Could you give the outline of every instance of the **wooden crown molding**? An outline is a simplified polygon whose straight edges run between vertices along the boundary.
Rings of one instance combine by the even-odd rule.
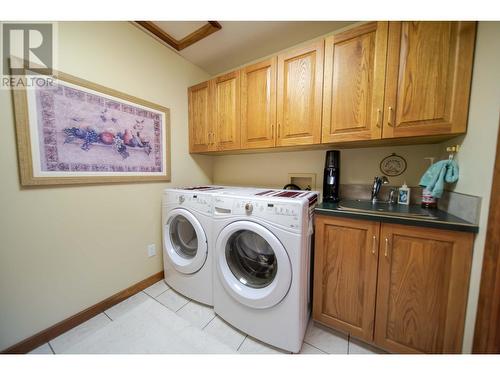
[[[222,27],[220,23],[216,21],[208,21],[208,23],[200,28],[196,30],[180,40],[174,38],[151,21],[133,21],[138,25],[152,34],[178,51],[180,51],[199,41],[215,32],[219,31]]]

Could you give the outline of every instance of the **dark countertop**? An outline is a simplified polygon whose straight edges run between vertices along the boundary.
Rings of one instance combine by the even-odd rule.
[[[380,214],[375,211],[369,213],[365,212],[348,211],[339,209],[339,203],[328,203],[324,202],[317,205],[314,212],[317,214],[348,218],[370,220],[398,224],[426,227],[449,230],[477,233],[479,228],[477,225],[466,221],[456,216],[447,213],[438,209],[427,209],[435,218],[392,216],[389,214]],[[399,207],[403,210],[409,206]]]

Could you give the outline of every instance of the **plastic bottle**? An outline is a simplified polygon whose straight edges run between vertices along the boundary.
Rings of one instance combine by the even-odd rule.
[[[433,197],[430,191],[426,188],[425,187],[422,191],[422,196],[421,207],[424,208],[437,208],[437,198]]]
[[[405,181],[404,184],[399,188],[398,195],[398,204],[402,204],[409,205],[410,199],[410,189],[407,185]]]

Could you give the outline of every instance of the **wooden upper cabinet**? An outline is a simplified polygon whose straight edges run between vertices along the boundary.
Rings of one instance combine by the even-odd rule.
[[[466,129],[476,26],[476,22],[389,22],[383,138],[464,133]]]
[[[381,138],[386,62],[388,22],[371,22],[326,38],[325,45],[324,89],[323,98],[322,143],[377,139]]]
[[[275,143],[276,101],[276,57],[246,67],[241,70],[241,147],[244,149],[274,147]]]
[[[377,274],[377,262],[379,255],[379,231],[380,223],[373,221],[368,221],[320,216],[316,216],[314,279],[313,318],[329,326],[340,329],[369,342],[373,339]]]
[[[381,241],[379,258],[375,336],[375,343],[391,352],[404,353],[461,353],[472,253],[473,233],[467,233],[383,223],[381,227]]]
[[[476,22],[424,21],[382,22],[366,23],[309,45],[223,75],[189,89],[190,152],[200,152],[312,145],[322,143],[340,143],[410,137],[421,137],[419,143],[433,136],[449,137],[466,132],[476,27]]]
[[[240,149],[241,144],[240,135],[240,71],[236,71],[217,77],[210,82],[213,85],[212,92],[213,97],[212,102],[213,113],[212,114],[216,148],[217,151]]]
[[[188,88],[189,130],[189,152],[202,152],[209,151],[212,145],[211,113],[210,94],[210,86],[208,81]]]
[[[321,139],[322,86],[323,76],[324,41],[320,41],[306,47],[279,55],[278,60],[277,99],[277,135],[276,146],[304,145],[320,143]]]

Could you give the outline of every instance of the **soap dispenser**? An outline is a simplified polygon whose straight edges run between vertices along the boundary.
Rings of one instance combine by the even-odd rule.
[[[410,190],[405,181],[404,184],[399,188],[398,197],[398,204],[402,204],[409,205],[410,199]]]

